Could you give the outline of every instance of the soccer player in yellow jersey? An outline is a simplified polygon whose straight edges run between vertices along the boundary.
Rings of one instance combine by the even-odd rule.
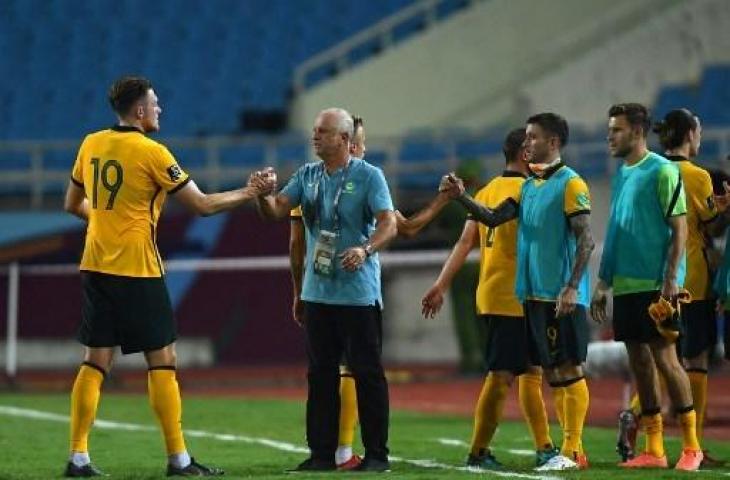
[[[537,465],[541,466],[558,454],[551,439],[542,394],[542,368],[530,364],[527,343],[526,323],[522,306],[515,295],[516,250],[517,246],[517,221],[510,221],[493,229],[469,217],[466,222],[462,234],[433,286],[426,293],[422,301],[424,315],[431,318],[439,311],[444,301],[443,297],[457,271],[463,265],[470,250],[478,245],[481,253],[480,278],[476,295],[476,306],[481,321],[485,322],[487,330],[486,367],[488,372],[475,409],[474,428],[467,466],[487,470],[501,469],[502,465],[492,454],[489,447],[501,417],[506,394],[514,379],[518,375],[520,406],[530,428],[537,453]],[[528,172],[524,143],[526,137],[525,128],[519,128],[509,133],[504,142],[503,150],[507,163],[505,171],[477,193],[475,200],[489,208],[494,208],[509,199],[519,203],[522,187]]]
[[[114,83],[109,92],[109,101],[118,118],[116,126],[87,135],[78,152],[65,198],[65,209],[88,223],[83,254],[80,265],[83,295],[82,318],[77,337],[85,347],[83,362],[77,375],[71,394],[70,455],[64,475],[68,477],[86,477],[104,474],[91,463],[88,451],[88,436],[95,417],[102,383],[112,366],[115,346],[120,346],[123,354],[143,352],[148,366],[148,389],[150,404],[160,424],[168,454],[167,476],[211,476],[224,474],[221,469],[198,464],[187,452],[181,426],[181,397],[176,377],[175,328],[172,308],[164,280],[164,270],[156,244],[156,227],[166,195],[171,194],[197,215],[211,215],[237,207],[254,198],[260,192],[253,187],[212,194],[203,194],[164,145],[148,138],[146,134],[158,131],[161,108],[150,81],[140,77],[122,77]]]
[[[711,177],[707,171],[692,162],[699,152],[702,131],[700,119],[687,109],[676,109],[668,113],[654,128],[665,151],[665,157],[677,163],[684,184],[687,206],[687,224],[688,232],[686,245],[687,271],[684,286],[692,295],[692,302],[682,307],[682,322],[683,330],[679,345],[682,359],[689,378],[697,421],[697,438],[701,445],[707,400],[707,380],[709,356],[717,341],[717,328],[714,296],[712,292],[712,283],[706,251],[706,235],[724,226],[724,217],[720,216],[715,201]],[[703,463],[713,462],[705,450]]]

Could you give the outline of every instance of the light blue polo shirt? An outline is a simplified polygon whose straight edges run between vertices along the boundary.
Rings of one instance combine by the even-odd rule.
[[[301,206],[304,225],[307,250],[301,299],[305,301],[336,305],[370,306],[378,303],[382,308],[380,265],[377,253],[367,258],[361,268],[353,272],[347,272],[342,267],[340,258],[336,258],[334,275],[329,278],[313,273],[313,254],[320,229],[334,231],[334,201],[337,190],[342,185],[338,208],[340,229],[336,244],[336,255],[351,247],[362,245],[368,240],[375,229],[375,215],[379,212],[393,209],[390,193],[382,170],[359,158],[351,157],[348,166],[327,174],[322,161],[305,164],[296,171],[281,192],[289,201],[292,208]],[[319,225],[315,220],[318,207]]]

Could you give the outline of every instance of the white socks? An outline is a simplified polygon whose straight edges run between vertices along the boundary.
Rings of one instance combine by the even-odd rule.
[[[68,460],[78,467],[82,467],[90,463],[90,457],[88,452],[72,452]]]
[[[184,468],[191,464],[191,458],[187,451],[183,451],[182,453],[168,455],[168,463],[174,467],[179,468]]]
[[[347,462],[351,458],[353,454],[351,445],[339,445],[335,453],[335,461],[337,465]]]
[[[177,468],[186,468],[191,462],[191,458],[187,451],[177,454],[168,455],[168,463]],[[72,452],[68,460],[78,467],[81,467],[90,463],[90,457],[88,452]]]

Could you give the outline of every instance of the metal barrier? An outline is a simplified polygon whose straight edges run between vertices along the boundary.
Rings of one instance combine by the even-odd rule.
[[[313,159],[307,140],[289,135],[278,137],[213,136],[208,137],[160,139],[181,161],[181,166],[192,174],[196,181],[212,192],[242,184],[249,172],[267,166],[274,166],[280,173],[280,178],[287,178],[300,164]],[[459,147],[468,144],[484,144],[501,145],[501,135],[459,131],[436,131],[405,137],[381,138],[368,138],[368,153],[365,158],[383,169],[395,200],[404,195],[403,191],[413,189],[412,178],[427,175],[436,180],[444,172],[456,170],[461,160],[476,160],[481,162],[483,179],[499,173],[504,165],[499,147],[479,148],[477,153],[462,154]],[[78,141],[0,141],[0,196],[15,187],[19,196],[28,199],[27,207],[36,211],[42,207],[44,196],[63,192],[67,185],[79,142]],[[603,178],[613,173],[618,162],[608,156],[605,140],[598,134],[586,140],[572,140],[564,152],[566,162],[588,178]],[[704,128],[699,163],[706,167],[722,167],[722,162],[730,153],[730,127],[716,128]],[[404,149],[416,142],[435,146],[439,153],[430,154],[430,158],[404,159]],[[235,158],[235,148],[253,147],[263,152],[257,159],[240,162],[223,161],[224,152]],[[45,167],[46,157],[64,152],[69,156],[64,169]],[[19,154],[27,158],[28,168],[9,168],[3,164],[5,157]],[[284,155],[286,148],[296,148],[302,155]],[[200,155],[189,165],[184,161],[193,155]],[[430,191],[433,185],[423,185]]]

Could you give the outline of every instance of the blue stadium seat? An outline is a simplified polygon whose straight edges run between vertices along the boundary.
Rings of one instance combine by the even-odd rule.
[[[660,92],[654,106],[652,114],[657,119],[662,117],[672,110],[678,108],[689,108],[693,110],[697,110],[698,97],[695,90],[687,86],[669,86],[663,88]]]
[[[378,54],[381,50],[381,45],[379,39],[374,39],[366,43],[351,51],[348,58],[350,63],[354,65],[361,62],[366,60]]]
[[[426,161],[445,159],[449,156],[445,145],[441,143],[437,143],[430,139],[425,138],[423,139],[406,139],[402,145],[399,154],[400,161],[404,163],[416,163]]]
[[[405,0],[291,2],[287,0],[219,0],[208,2],[185,0],[154,2],[139,0],[62,2],[42,0],[5,0],[0,7],[3,20],[0,29],[0,68],[16,96],[27,96],[28,91],[34,92],[37,99],[23,100],[13,109],[23,112],[36,111],[31,118],[19,120],[1,134],[4,138],[17,133],[23,138],[55,138],[73,136],[90,125],[110,123],[109,110],[104,102],[66,102],[64,112],[69,120],[83,117],[78,128],[60,124],[56,117],[46,121],[55,105],[49,101],[48,80],[52,78],[58,92],[69,97],[81,86],[99,87],[103,93],[112,80],[125,73],[149,75],[161,96],[163,107],[175,105],[175,114],[163,119],[163,133],[168,136],[193,135],[200,131],[211,133],[229,133],[237,130],[239,111],[253,108],[286,109],[293,70],[299,63],[413,2]],[[196,115],[205,111],[210,99],[222,113],[219,117],[202,120]],[[196,95],[200,82],[216,85],[211,95]],[[195,105],[176,105],[186,97]],[[290,35],[279,35],[283,24]],[[313,80],[319,80],[324,75],[314,75]]]
[[[481,157],[500,153],[502,148],[502,143],[494,139],[487,139],[483,140],[468,140],[458,141],[456,145],[456,154],[459,159],[464,159]]]
[[[424,13],[410,18],[407,20],[401,23],[394,28],[392,36],[393,40],[397,42],[402,41],[423,30],[426,25],[426,17]]]
[[[264,164],[266,157],[266,149],[263,143],[244,144],[230,147],[225,147],[221,149],[221,153],[220,162],[222,166],[229,167],[259,167]]]
[[[276,157],[278,165],[302,165],[306,160],[309,146],[307,142],[303,141],[295,141],[288,143],[280,144],[276,150]]]
[[[730,124],[730,111],[728,107],[730,100],[730,66],[720,65],[705,68],[702,80],[698,107],[697,109],[704,123],[709,126],[725,125]]]
[[[0,150],[0,170],[26,170],[31,168],[31,157],[29,152],[23,152]]]
[[[438,161],[443,161],[444,168],[446,168],[449,153],[445,145],[441,143],[437,143],[429,139],[424,139],[412,138],[404,141],[398,154],[401,164],[405,166],[412,165],[416,166],[420,163]],[[432,188],[438,185],[441,173],[422,173],[417,171],[413,171],[399,172],[398,177],[399,185],[404,188],[409,189],[425,189]]]
[[[611,172],[607,172],[608,160],[608,154],[607,150],[601,149],[595,149],[587,152],[583,152],[580,158],[566,158],[567,163],[572,167],[582,176],[586,178],[604,177]]]
[[[700,160],[704,163],[707,162],[716,163],[719,158],[721,154],[721,146],[719,140],[703,138],[701,144],[699,155]]]
[[[179,147],[168,146],[170,150],[175,157],[182,168],[187,171],[194,169],[205,167],[207,162],[205,149],[201,148]]]
[[[366,150],[365,160],[373,165],[377,166],[381,168],[383,167],[387,160],[387,152],[378,150]]]
[[[440,19],[448,16],[455,12],[459,11],[465,7],[469,4],[469,0],[441,0],[437,6],[437,15]]]
[[[43,159],[43,169],[64,171],[69,172],[69,177],[76,158],[77,153],[75,149],[71,150],[51,150],[44,152]]]

